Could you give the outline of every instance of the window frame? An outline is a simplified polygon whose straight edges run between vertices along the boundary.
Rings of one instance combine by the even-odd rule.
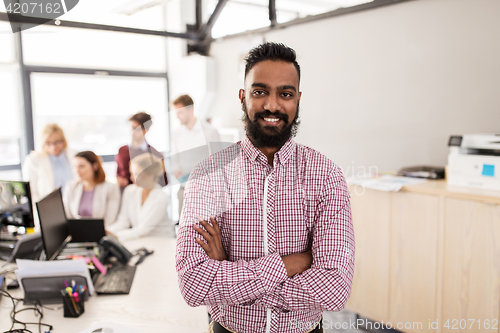
[[[20,151],[20,159],[21,163],[0,166],[0,171],[7,171],[16,170],[20,171],[22,176],[22,164],[29,152],[35,149],[34,128],[31,77],[32,73],[72,74],[95,75],[100,75],[104,74],[108,76],[165,78],[166,82],[166,104],[168,113],[169,97],[169,85],[168,72],[129,71],[104,68],[87,68],[27,65],[24,63],[23,54],[22,37],[23,31],[15,33],[16,63],[12,64],[2,65],[2,67],[18,68],[21,81],[21,88],[22,112],[21,117],[23,121],[22,138],[19,139]],[[114,162],[114,155],[101,155],[103,162]],[[104,29],[115,31],[128,32],[129,28],[123,29],[119,27],[110,27],[115,29]],[[170,136],[171,129],[171,125],[168,121],[168,131]],[[6,19],[3,17],[4,13],[0,13],[0,20]],[[170,142],[168,148],[164,153],[168,154],[170,150]],[[140,33],[135,28],[132,33]],[[152,33],[143,33],[149,35]]]
[[[27,85],[31,94],[31,74],[36,73],[61,74],[99,75],[122,77],[138,77],[161,78],[165,79],[167,88],[166,95],[166,105],[169,106],[169,87],[168,74],[165,72],[154,72],[132,71],[101,69],[74,68],[66,67],[39,66],[26,65],[25,70]],[[33,106],[31,102],[31,95],[30,98],[30,104],[25,106],[30,115],[26,120],[32,130],[34,130],[33,116]],[[108,155],[100,155],[104,163],[105,162],[114,162],[114,155],[106,154]],[[34,150],[34,138],[31,134],[31,140],[28,144],[30,150]],[[167,128],[170,135],[171,125],[169,121]],[[169,150],[162,153],[168,153],[171,147],[168,147]]]

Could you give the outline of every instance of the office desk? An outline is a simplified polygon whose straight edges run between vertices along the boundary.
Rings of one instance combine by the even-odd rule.
[[[152,236],[123,243],[132,252],[141,247],[155,250],[154,254],[149,256],[138,266],[131,290],[129,295],[118,295],[114,296],[102,295],[92,295],[85,304],[85,313],[78,318],[64,318],[62,307],[58,304],[48,305],[48,307],[62,309],[54,310],[44,309],[44,316],[42,322],[53,325],[53,333],[77,333],[100,322],[109,322],[135,328],[135,332],[158,333],[162,332],[197,333],[205,332],[208,325],[206,307],[191,308],[184,301],[180,293],[177,282],[177,275],[175,269],[175,239],[171,236]],[[11,325],[10,313],[12,308],[11,300],[3,296],[0,303],[0,332],[8,330]],[[33,310],[18,314],[17,319],[28,322],[38,322],[38,317],[33,316]],[[15,297],[23,298],[20,288],[11,293]],[[38,326],[27,326],[34,332],[38,332]],[[46,330],[42,326],[42,333]]]

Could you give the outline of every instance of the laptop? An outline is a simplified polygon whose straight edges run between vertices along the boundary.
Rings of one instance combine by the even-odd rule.
[[[62,197],[61,189],[57,188],[43,199],[36,203],[40,224],[44,251],[48,260],[53,260],[65,254],[84,255],[88,253],[87,249],[93,247],[105,234],[104,223],[103,219],[97,219],[67,220],[65,212]],[[69,242],[73,243],[66,249],[64,254],[61,254]]]
[[[81,218],[83,219],[68,219],[69,233],[72,237],[71,243],[98,243],[101,238],[105,236],[104,219]]]

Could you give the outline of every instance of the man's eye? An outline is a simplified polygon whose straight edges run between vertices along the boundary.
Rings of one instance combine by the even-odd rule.
[[[293,95],[293,94],[286,92],[282,94],[284,95],[282,96],[289,98],[287,97],[292,97]]]
[[[253,93],[256,95],[263,95],[264,93],[264,91],[260,90],[255,90]]]

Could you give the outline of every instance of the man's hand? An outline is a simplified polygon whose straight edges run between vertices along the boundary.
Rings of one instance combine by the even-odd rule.
[[[288,277],[291,277],[296,274],[299,274],[310,268],[313,260],[312,255],[312,250],[307,251],[302,253],[297,253],[282,257],[282,259],[286,269]]]
[[[214,216],[211,217],[212,226],[206,221],[199,217],[200,224],[205,228],[205,230],[196,224],[192,227],[206,240],[206,244],[202,239],[197,237],[196,241],[205,251],[210,258],[216,260],[220,261],[229,260],[222,245],[221,234],[218,224]]]

